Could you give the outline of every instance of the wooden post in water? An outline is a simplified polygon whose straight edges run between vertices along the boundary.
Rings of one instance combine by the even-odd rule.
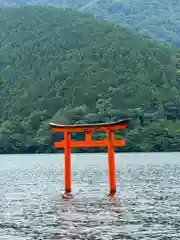
[[[127,119],[112,123],[90,124],[68,125],[62,125],[54,123],[50,123],[53,133],[64,133],[64,140],[55,142],[54,145],[55,148],[64,148],[64,185],[65,193],[67,194],[71,193],[71,178],[72,180],[71,173],[71,148],[76,148],[99,147],[107,147],[108,151],[108,161],[109,183],[109,195],[112,196],[116,193],[116,173],[114,147],[120,147],[125,146],[126,142],[125,140],[117,140],[113,138],[113,131],[127,128],[126,127],[126,123],[131,119]],[[105,140],[92,140],[92,133],[97,131],[106,132],[107,136]],[[85,132],[85,141],[73,141],[71,138],[71,133],[75,133],[74,132],[78,133],[79,132]]]
[[[114,195],[116,192],[116,172],[114,150],[112,135],[112,131],[110,129],[107,133],[108,137],[107,139],[108,143],[107,141],[108,155],[108,163],[109,177],[110,193],[110,195]]]
[[[64,176],[65,190],[66,193],[70,193],[71,191],[71,150],[70,143],[71,139],[70,138],[70,134],[69,132],[65,132],[64,137],[65,144],[64,149],[65,158],[64,160],[65,172]]]

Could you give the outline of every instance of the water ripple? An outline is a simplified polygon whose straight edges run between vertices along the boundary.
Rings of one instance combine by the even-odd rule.
[[[11,240],[32,239],[62,239],[66,240],[71,239],[103,240],[108,239],[143,239],[147,240],[180,239],[180,207],[179,203],[180,195],[180,168],[179,155],[170,155],[161,157],[154,155],[147,156],[137,155],[124,155],[117,164],[117,173],[118,191],[116,199],[109,199],[107,196],[108,189],[107,178],[107,164],[106,155],[103,154],[93,158],[88,154],[84,161],[84,155],[74,156],[73,163],[73,198],[68,200],[60,197],[63,190],[63,165],[62,156],[53,156],[49,155],[37,156],[7,156],[1,161],[0,176],[0,239]]]

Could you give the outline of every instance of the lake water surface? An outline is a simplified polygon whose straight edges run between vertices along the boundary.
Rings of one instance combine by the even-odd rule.
[[[169,239],[171,240],[180,239],[180,154],[171,153],[165,153],[161,154],[116,154],[117,178],[117,197],[113,200],[107,198],[108,188],[107,161],[107,154],[74,154],[72,157],[73,179],[73,199],[67,200],[60,198],[63,191],[63,155],[59,154],[49,155],[0,155],[0,239],[6,240],[53,239],[81,239],[85,240],[108,239],[134,239],[157,240]]]

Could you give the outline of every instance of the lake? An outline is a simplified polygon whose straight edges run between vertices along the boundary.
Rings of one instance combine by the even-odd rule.
[[[180,239],[180,154],[176,153],[152,154],[116,154],[117,180],[117,195],[116,199],[108,199],[107,195],[108,191],[107,158],[106,154],[76,154],[72,155],[72,162],[73,174],[72,181],[73,199],[68,200],[62,199],[61,195],[64,189],[63,182],[63,155],[59,154],[45,155],[0,155],[0,239],[6,240],[59,239],[86,239],[91,240],[102,239],[143,239],[147,240],[176,239]]]

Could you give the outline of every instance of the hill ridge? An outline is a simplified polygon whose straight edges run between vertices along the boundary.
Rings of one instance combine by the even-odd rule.
[[[174,44],[179,47],[180,46],[179,31],[179,26],[180,20],[179,16],[180,8],[180,4],[175,0],[170,1],[166,0],[162,1],[158,0],[153,1],[139,0],[129,1],[131,0],[87,0],[86,3],[82,0],[32,0],[8,0],[1,0],[1,6],[21,5],[34,4],[51,5],[59,7],[65,7],[77,9],[81,11],[88,12],[94,14],[98,18],[109,20],[117,23],[124,24],[125,26],[135,30],[139,32],[140,34],[152,37],[160,41],[166,42],[170,44]]]

